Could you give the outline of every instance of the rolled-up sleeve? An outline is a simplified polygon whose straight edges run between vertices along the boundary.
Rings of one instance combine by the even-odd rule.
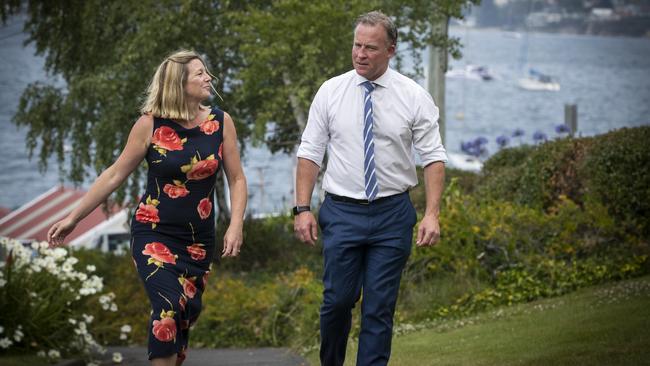
[[[320,167],[321,166],[330,136],[328,126],[328,120],[326,104],[327,102],[327,83],[324,83],[318,90],[310,107],[307,124],[302,134],[301,141],[296,157],[307,159],[312,161]]]
[[[414,147],[421,159],[423,167],[437,161],[447,163],[447,155],[441,139],[438,122],[439,114],[439,110],[430,95],[424,89],[414,98],[416,103],[414,121],[412,127],[413,139]]]

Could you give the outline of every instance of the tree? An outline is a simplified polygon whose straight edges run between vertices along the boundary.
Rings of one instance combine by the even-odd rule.
[[[380,9],[393,17],[400,28],[398,42],[404,45],[416,63],[416,73],[421,75],[421,51],[429,44],[447,48],[456,57],[460,57],[458,40],[431,33],[432,26],[443,17],[462,17],[462,9],[478,1],[472,0],[450,0],[424,1],[416,0],[394,1],[354,1],[334,0],[318,2],[306,2],[298,0],[280,0],[270,2],[262,6],[250,7],[235,16],[238,20],[238,33],[242,36],[239,51],[246,65],[237,74],[239,82],[234,104],[238,108],[239,116],[245,116],[252,129],[253,139],[264,141],[272,151],[291,152],[299,141],[299,136],[306,123],[307,113],[311,99],[324,80],[351,69],[351,48],[353,33],[353,23],[357,15],[375,9]],[[400,69],[404,55],[397,54],[397,64]]]
[[[250,134],[254,141],[266,143],[272,151],[293,151],[305,122],[311,98],[324,80],[351,68],[350,53],[354,18],[359,14],[377,8],[394,17],[400,27],[400,39],[416,62],[416,73],[421,73],[421,50],[429,43],[446,47],[455,56],[459,55],[459,41],[431,33],[432,25],[444,16],[461,18],[463,8],[476,4],[479,0],[329,1],[305,2],[297,0],[235,1],[142,0],[137,2],[108,2],[99,0],[27,1],[28,20],[25,29],[40,55],[45,55],[47,72],[61,76],[66,83],[64,87],[35,83],[28,86],[22,96],[14,123],[28,128],[27,143],[30,154],[38,149],[40,165],[45,168],[49,155],[57,154],[61,174],[76,183],[82,182],[89,174],[87,168],[92,166],[96,172],[103,170],[115,160],[126,140],[132,124],[137,118],[143,91],[155,68],[167,53],[180,48],[195,49],[204,55],[210,68],[220,77],[216,84],[225,102],[215,101],[235,117],[241,142]],[[139,193],[143,169],[132,175],[115,197],[121,202],[128,192],[132,198]],[[20,9],[13,0],[1,5],[3,17]],[[71,144],[73,154],[64,154],[64,144]],[[397,63],[400,68],[402,55],[398,55]]]
[[[27,10],[28,20],[24,29],[29,35],[28,42],[34,42],[38,54],[45,55],[47,71],[62,77],[66,83],[64,88],[36,83],[29,85],[22,95],[17,113],[14,117],[15,124],[28,127],[27,144],[31,155],[38,147],[41,167],[46,168],[46,158],[56,153],[59,162],[60,174],[79,184],[89,175],[88,166],[99,172],[115,161],[125,143],[133,122],[139,117],[138,109],[146,87],[157,66],[168,53],[179,48],[195,49],[204,55],[211,69],[218,73],[217,88],[223,91],[224,101],[232,100],[225,86],[240,62],[232,43],[237,37],[230,34],[234,28],[230,21],[228,4],[223,5],[209,1],[171,1],[107,2],[99,0],[54,2],[44,1],[29,1]],[[118,192],[116,199],[121,202],[128,193],[134,199],[140,192],[143,169],[138,169]],[[71,144],[72,154],[64,154],[65,144]],[[219,213],[225,213],[222,197]],[[217,195],[224,196],[220,189]]]

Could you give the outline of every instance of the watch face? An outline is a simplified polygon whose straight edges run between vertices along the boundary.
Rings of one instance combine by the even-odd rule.
[[[310,211],[310,207],[308,206],[297,206],[293,208],[293,212],[294,216],[297,215],[302,212],[309,211]]]

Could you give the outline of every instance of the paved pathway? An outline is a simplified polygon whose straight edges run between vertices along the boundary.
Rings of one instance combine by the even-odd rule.
[[[309,366],[306,360],[301,357],[291,353],[289,349],[283,348],[255,348],[253,349],[190,349],[183,366]],[[150,366],[150,362],[146,358],[147,351],[145,347],[108,347],[107,351],[103,358],[101,365],[114,365],[112,361],[112,356],[113,352],[120,352],[123,357],[122,365],[127,366]],[[81,366],[85,365],[80,361],[71,360],[60,363],[55,366]]]

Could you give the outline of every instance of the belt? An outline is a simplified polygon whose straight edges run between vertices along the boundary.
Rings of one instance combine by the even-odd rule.
[[[388,196],[377,198],[371,202],[366,199],[357,199],[349,197],[336,195],[326,192],[326,195],[330,197],[334,201],[350,203],[362,205],[368,205],[371,203],[378,203],[396,196],[401,195],[399,194]]]

